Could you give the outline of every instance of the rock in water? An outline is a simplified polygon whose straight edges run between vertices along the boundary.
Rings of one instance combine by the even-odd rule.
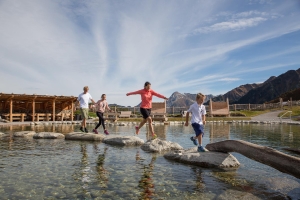
[[[21,132],[16,132],[12,135],[15,137],[33,137],[34,134],[35,136],[36,132],[34,131],[19,131]]]
[[[228,153],[214,152],[205,152],[201,153],[197,152],[197,147],[196,147],[186,150],[182,150],[170,152],[164,155],[165,158],[179,162],[186,163],[203,167],[212,168],[237,168],[241,165],[240,164],[236,158],[232,155]]]
[[[269,147],[262,146],[245,141],[241,140],[226,140],[218,142],[207,144],[206,148],[211,151],[226,152],[236,152],[256,161],[270,166],[282,172],[290,174],[300,179],[300,158],[293,156],[285,154]]]
[[[0,132],[0,137],[6,135],[4,133]]]
[[[157,138],[153,140],[149,140],[144,144],[140,147],[145,151],[156,152],[168,151],[173,150],[183,150],[183,149],[179,144],[168,141],[162,140]]]
[[[115,145],[128,146],[138,146],[144,144],[144,140],[139,138],[140,137],[132,136],[106,136],[108,137],[104,138],[103,142],[107,144]]]
[[[74,140],[91,141],[101,141],[103,140],[105,136],[102,134],[85,133],[79,132],[72,132],[74,133],[69,133],[65,135],[65,139],[68,140]]]
[[[65,137],[62,133],[46,132],[39,132],[41,133],[37,133],[33,135],[33,138],[36,139],[64,139]]]
[[[250,193],[246,192],[239,191],[230,189],[223,192],[223,193],[219,195],[216,199],[223,200],[231,199],[248,200],[258,200],[262,199]]]

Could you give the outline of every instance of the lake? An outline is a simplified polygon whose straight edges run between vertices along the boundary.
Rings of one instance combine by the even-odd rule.
[[[0,199],[243,199],[298,199],[300,180],[292,176],[280,172],[270,167],[249,159],[237,153],[232,153],[242,165],[236,170],[229,170],[209,169],[170,161],[165,159],[162,154],[158,154],[145,152],[138,147],[121,147],[109,145],[99,142],[60,140],[38,140],[26,138],[13,138],[12,133],[23,130],[30,130],[66,133],[80,130],[78,125],[51,125],[47,126],[0,126],[0,132],[7,133],[6,137],[0,137]],[[285,147],[300,148],[300,126],[281,124],[218,124],[208,123],[205,127],[204,144],[230,139],[247,141],[257,144],[270,147],[291,155],[300,156],[281,149]],[[182,125],[155,125],[154,129],[159,138],[178,143],[185,148],[194,147],[189,138],[194,134],[192,127],[186,127]],[[134,125],[126,126],[107,126],[110,135],[134,135]],[[146,125],[140,131],[139,137],[145,140],[149,137]],[[94,126],[89,125],[87,129],[92,130]]]

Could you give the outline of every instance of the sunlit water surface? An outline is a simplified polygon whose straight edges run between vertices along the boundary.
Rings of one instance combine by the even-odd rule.
[[[239,199],[243,198],[250,199],[297,199],[297,194],[289,191],[300,185],[300,180],[289,175],[280,172],[272,168],[249,159],[237,153],[232,153],[242,165],[236,170],[225,171],[214,169],[207,169],[166,160],[163,155],[145,152],[138,147],[121,147],[108,145],[100,142],[57,140],[41,140],[18,138],[12,137],[12,133],[23,130],[29,130],[67,133],[80,130],[78,125],[51,125],[38,127],[22,126],[14,126],[0,127],[0,132],[7,133],[5,137],[0,137],[0,199],[126,199]],[[236,124],[214,124],[210,123],[205,126],[204,144],[230,139],[240,139],[273,148],[296,157],[298,155],[282,150],[283,147],[300,148],[300,126],[286,125]],[[154,127],[158,137],[164,139],[178,143],[186,149],[194,146],[189,139],[193,134],[193,128],[180,125],[159,125]],[[127,126],[107,126],[111,135],[134,135],[134,125]],[[139,137],[145,140],[147,139],[147,126],[141,129]],[[279,186],[275,183],[287,183]],[[94,128],[90,124],[89,131]]]

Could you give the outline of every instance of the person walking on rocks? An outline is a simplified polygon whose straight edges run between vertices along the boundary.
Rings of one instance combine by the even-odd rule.
[[[134,92],[131,92],[126,94],[127,96],[132,95],[139,94],[141,95],[141,99],[142,101],[140,107],[140,111],[143,117],[143,119],[140,124],[140,125],[135,127],[135,131],[138,136],[139,132],[139,131],[142,126],[147,122],[148,122],[151,134],[152,134],[152,139],[154,139],[158,136],[154,133],[152,122],[152,118],[150,117],[152,105],[152,97],[155,96],[156,96],[163,99],[168,100],[168,98],[158,93],[157,93],[151,89],[151,83],[149,82],[145,82],[144,87],[145,88]]]
[[[190,107],[187,112],[186,117],[186,121],[185,126],[188,126],[189,114],[190,112],[192,115],[191,120],[191,124],[194,130],[196,135],[195,137],[191,137],[190,139],[193,143],[193,144],[197,146],[198,144],[198,152],[205,152],[205,150],[202,145],[202,140],[204,133],[204,126],[206,123],[205,119],[206,110],[204,105],[203,104],[205,97],[206,96],[201,93],[198,93],[196,96],[196,102],[190,106]]]
[[[83,120],[82,119],[82,124],[80,130],[80,131],[88,133],[88,131],[86,127],[86,120],[88,119],[89,113],[89,106],[88,104],[90,99],[95,105],[95,101],[92,98],[92,97],[88,92],[89,89],[88,86],[86,86],[83,88],[84,92],[79,95],[77,100],[77,104],[79,101],[81,113]]]
[[[106,94],[102,94],[101,96],[101,100],[97,101],[96,106],[96,115],[97,115],[99,119],[99,123],[96,126],[94,130],[93,128],[93,132],[96,134],[98,134],[97,128],[102,124],[104,131],[105,134],[108,135],[109,135],[108,131],[106,129],[103,115],[105,111],[105,109],[108,109],[110,111],[112,110],[110,109],[106,100]]]

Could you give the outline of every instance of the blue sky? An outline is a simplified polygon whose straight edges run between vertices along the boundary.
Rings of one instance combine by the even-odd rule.
[[[189,93],[222,94],[242,84],[263,82],[271,76],[277,76],[289,70],[300,68],[300,1],[296,0],[285,1],[261,0],[220,0],[158,1],[151,0],[137,1],[99,0],[95,1],[41,0],[0,0],[0,92],[9,93],[63,95],[77,96],[85,85],[90,86],[90,92],[95,100],[99,99],[102,93],[106,93],[108,102],[124,105],[136,105],[141,101],[139,96],[126,97],[125,93],[143,88],[144,81],[150,81],[154,90],[168,97],[174,92]]]

